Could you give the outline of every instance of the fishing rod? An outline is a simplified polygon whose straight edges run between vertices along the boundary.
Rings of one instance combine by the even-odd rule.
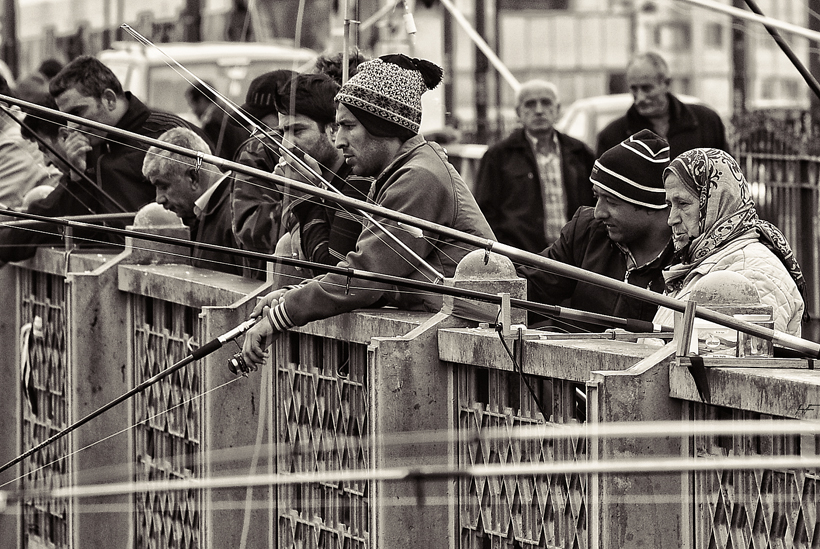
[[[26,219],[18,221],[10,221],[0,222],[0,228],[36,228],[55,224],[55,219],[90,223],[96,221],[106,222],[107,221],[128,221],[134,219],[136,212],[125,212],[121,213],[97,214],[84,215],[66,216],[59,218],[44,217],[44,220]],[[14,217],[20,217],[9,213],[8,211],[0,209],[0,214],[7,215]],[[95,229],[102,229],[103,231],[109,227],[105,226],[91,225]]]
[[[15,116],[8,107],[0,102],[0,108],[7,116],[13,120],[30,135],[42,146],[58,159],[80,178],[80,180],[90,186],[90,189],[83,189],[100,204],[100,199],[93,196],[94,191],[98,192],[106,199],[117,209],[121,212],[129,211],[108,193],[99,186],[83,171],[74,166],[61,152],[56,149],[36,132],[32,130],[24,120]],[[78,196],[76,196],[60,178],[57,182],[73,197],[92,214],[97,213]],[[53,122],[56,126],[59,123]]]
[[[244,322],[238,326],[213,339],[204,345],[192,351],[185,357],[171,366],[153,376],[94,411],[11,460],[0,467],[0,474],[33,454],[74,431],[85,424],[161,380],[189,364],[205,357],[222,347],[225,343],[233,340],[243,334],[264,317],[259,317]]]
[[[755,22],[773,27],[783,31],[803,37],[816,42],[820,43],[820,32],[814,31],[794,24],[788,23],[753,13],[731,6],[708,0],[677,0],[679,1],[714,11],[720,12],[736,18]]]
[[[41,223],[48,223],[80,228],[90,228],[157,242],[191,247],[198,246],[216,251],[226,251],[247,257],[262,259],[295,266],[327,269],[347,276],[437,292],[441,294],[499,304],[503,304],[505,297],[468,289],[450,287],[432,283],[329,265],[319,265],[315,263],[291,258],[275,257],[264,254],[165,236],[94,225],[80,221],[47,217],[10,210],[0,212]],[[109,410],[143,391],[154,384],[189,364],[207,356],[223,346],[227,342],[237,338],[265,317],[261,316],[249,320],[193,351],[183,359],[148,379],[18,456],[0,467],[0,474],[42,449],[69,434]],[[670,332],[671,328],[657,326],[650,322],[633,319],[625,319],[594,313],[589,313],[556,306],[534,303],[519,299],[509,298],[510,306],[532,310],[568,320],[589,322],[611,326],[622,327],[630,331],[651,333],[663,331]],[[251,369],[235,356],[228,364],[232,372],[245,374]]]
[[[152,47],[197,81],[198,84],[209,90],[243,120],[277,145],[281,154],[287,157],[295,164],[297,173],[311,180],[317,181],[326,188],[339,195],[343,194],[329,181],[307,164],[299,154],[285,146],[284,140],[279,140],[277,136],[267,130],[252,120],[228,98],[223,96],[222,94],[178,62],[160,48],[127,24],[120,26],[138,41],[145,45]],[[366,211],[354,207],[358,212],[418,262],[420,266],[429,271],[424,275],[430,280],[435,282],[444,280],[444,275],[435,269],[392,233],[388,231]],[[256,133],[252,133],[251,137],[256,136],[264,146],[267,146]]]
[[[765,28],[784,53],[801,75],[806,83],[818,99],[820,99],[820,84],[807,68],[797,56],[776,28],[770,25],[764,24]],[[758,15],[765,17],[762,11],[754,0],[745,0],[746,3],[750,10]]]
[[[113,135],[144,142],[175,153],[207,162],[225,170],[230,170],[277,183],[338,204],[396,221],[399,226],[404,224],[454,239],[477,248],[495,252],[506,256],[515,262],[535,267],[557,275],[599,286],[636,299],[683,313],[686,308],[686,302],[567,264],[488,239],[381,206],[334,193],[318,187],[207,154],[167,143],[66,113],[59,113],[68,119],[95,129],[106,131]],[[698,305],[694,310],[697,317],[770,341],[776,345],[796,351],[809,358],[820,358],[820,344],[773,329],[739,320],[732,316],[716,312]],[[0,95],[0,101],[5,101],[44,112],[52,112],[50,109],[13,98]]]
[[[289,257],[279,256],[174,237],[91,224],[77,218],[82,216],[71,218],[52,218],[29,213],[10,210],[0,210],[0,214],[21,218],[28,221],[8,222],[8,225],[19,226],[25,223],[32,224],[54,224],[67,227],[96,230],[147,241],[231,254],[250,259],[259,259],[282,265],[332,272],[349,278],[377,282],[454,297],[476,300],[492,304],[501,305],[504,299],[498,295],[480,291],[453,287],[391,275],[313,262]],[[634,333],[648,333],[671,332],[672,328],[637,319],[624,318],[535,302],[510,297],[511,306],[570,321],[585,322],[608,327],[622,328]]]

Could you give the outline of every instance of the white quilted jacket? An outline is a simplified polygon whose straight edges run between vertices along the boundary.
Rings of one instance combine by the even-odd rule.
[[[686,276],[683,286],[679,292],[667,294],[685,302],[688,298],[696,282],[712,271],[726,270],[738,272],[752,282],[757,289],[762,303],[773,306],[775,329],[796,336],[801,336],[801,320],[804,309],[804,302],[795,283],[778,257],[765,246],[759,242],[756,236],[738,238],[706,259]],[[656,314],[653,322],[668,326],[674,326],[674,311],[661,307]]]

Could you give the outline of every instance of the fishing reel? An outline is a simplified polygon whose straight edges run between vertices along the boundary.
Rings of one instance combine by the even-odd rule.
[[[228,361],[228,369],[235,375],[241,375],[247,377],[250,372],[258,370],[258,367],[253,365],[248,365],[244,359],[241,350],[232,356]]]

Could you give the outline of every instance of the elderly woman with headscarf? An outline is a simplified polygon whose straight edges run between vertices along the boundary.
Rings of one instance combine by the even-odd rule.
[[[668,222],[672,229],[676,253],[674,263],[663,272],[667,286],[666,294],[686,301],[695,284],[708,273],[721,270],[735,271],[743,275],[756,287],[762,304],[772,306],[776,330],[799,336],[804,309],[803,297],[805,284],[800,268],[788,243],[778,228],[758,217],[749,186],[736,161],[727,153],[719,149],[701,148],[685,152],[672,161],[663,174],[667,202],[671,205]],[[661,307],[653,322],[672,326],[673,311]]]

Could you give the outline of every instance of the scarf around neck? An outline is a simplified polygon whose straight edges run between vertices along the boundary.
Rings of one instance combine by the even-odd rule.
[[[751,231],[756,231],[759,241],[772,251],[784,265],[804,298],[806,285],[799,265],[790,246],[782,232],[771,223],[760,219],[756,211],[750,188],[737,163],[728,153],[718,149],[702,148],[686,151],[673,160],[664,172],[664,178],[670,173],[676,175],[693,194],[699,198],[699,235],[675,254],[675,261],[663,274],[669,290],[678,290],[682,287],[685,277],[706,259],[725,246]]]

